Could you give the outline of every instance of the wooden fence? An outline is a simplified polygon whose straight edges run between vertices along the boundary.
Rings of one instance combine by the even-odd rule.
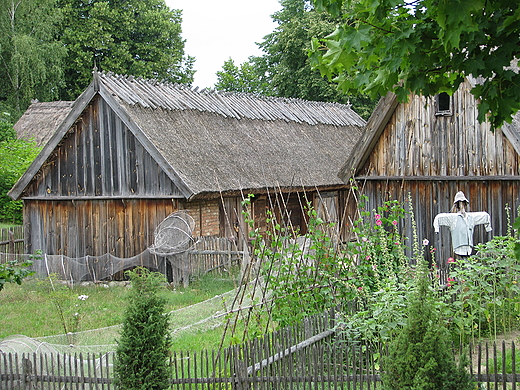
[[[380,350],[369,345],[348,342],[333,330],[330,317],[325,315],[308,318],[299,325],[266,335],[248,342],[221,350],[194,352],[174,352],[171,357],[171,389],[179,390],[252,389],[310,389],[381,389],[382,385],[379,364]],[[113,353],[102,355],[80,354],[74,355],[34,353],[30,354],[0,353],[0,388],[7,390],[41,389],[46,390],[84,390],[115,389],[113,378]],[[515,389],[519,379],[515,371],[516,355],[515,345],[489,344],[480,345],[472,350],[470,371],[481,389]],[[513,362],[511,368],[505,361]]]
[[[15,226],[13,227],[0,229],[0,253],[19,254],[24,253],[24,234],[22,226]]]

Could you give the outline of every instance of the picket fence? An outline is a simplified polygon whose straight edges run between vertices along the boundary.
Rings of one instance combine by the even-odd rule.
[[[265,335],[242,344],[219,350],[206,350],[198,352],[174,352],[170,358],[171,378],[171,389],[179,390],[252,389],[296,389],[300,390],[323,389],[382,389],[379,361],[383,351],[373,345],[349,342],[343,339],[341,334],[333,330],[332,316],[322,315],[305,319],[301,324]],[[115,352],[102,355],[85,354],[54,354],[34,353],[28,354],[0,353],[0,388],[7,390],[74,390],[115,390],[113,363]],[[508,345],[504,342],[500,344],[482,344],[470,350],[471,360],[470,372],[478,384],[478,389],[515,389],[519,379],[515,371],[516,351],[514,343]],[[512,361],[512,369],[508,369],[505,360]]]

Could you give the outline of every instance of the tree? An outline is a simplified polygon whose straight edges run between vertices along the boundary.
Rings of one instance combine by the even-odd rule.
[[[62,92],[62,98],[75,99],[91,81],[94,65],[100,70],[143,77],[163,79],[170,82],[189,83],[193,81],[193,68],[194,58],[184,55],[184,41],[181,37],[181,23],[182,19],[180,10],[170,10],[163,0],[58,0],[64,15],[60,30],[60,41],[67,49],[65,72],[66,87]]]
[[[7,194],[8,192],[32,162],[39,152],[40,149],[34,142],[17,139],[12,125],[6,117],[6,112],[4,116],[0,116],[0,221],[17,224],[22,224],[22,201],[13,201]]]
[[[269,83],[265,77],[258,77],[262,74],[258,65],[261,57],[253,57],[239,66],[236,65],[232,59],[225,61],[222,70],[217,72],[217,83],[215,84],[215,88],[220,91],[227,91],[253,93],[257,93],[268,96],[274,94]]]
[[[489,120],[493,128],[499,128],[505,121],[509,122],[520,107],[520,75],[517,64],[520,53],[520,2],[507,0],[464,0],[444,1],[422,0],[314,0],[318,9],[328,11],[332,16],[341,17],[342,22],[335,31],[326,38],[313,40],[312,63],[324,75],[338,83],[339,89],[346,93],[365,93],[373,98],[393,91],[401,101],[405,101],[411,92],[428,96],[442,92],[453,93],[467,75],[479,79],[471,89],[472,94],[478,99],[479,121]],[[345,4],[352,8],[348,13],[344,8]]]
[[[354,110],[367,119],[374,106],[373,100],[358,95],[354,96],[348,96],[338,91],[335,85],[322,76],[318,70],[312,68],[308,55],[313,37],[324,37],[333,32],[338,20],[323,12],[317,12],[309,0],[281,0],[282,9],[272,16],[273,20],[278,23],[278,27],[264,38],[263,42],[258,44],[265,54],[259,57],[252,57],[240,67],[248,70],[247,75],[225,67],[230,63],[225,64],[223,71],[218,73],[219,81],[216,86],[217,90],[225,86],[225,90],[244,90],[243,85],[248,85],[250,90],[255,92],[274,96],[298,98],[308,100],[347,103],[352,103]],[[225,79],[230,82],[224,84]]]
[[[65,54],[65,48],[56,39],[57,25],[61,18],[61,12],[56,7],[56,0],[5,0],[0,3],[0,86],[0,99],[6,103],[3,109],[8,108],[10,112],[21,113],[29,104],[31,99],[50,100],[58,98],[59,89],[63,82],[62,61]]]
[[[158,295],[160,283],[164,280],[163,275],[151,272],[144,268],[139,267],[129,273],[132,284],[130,295],[117,348],[114,366],[117,389],[128,390],[146,389],[151,390],[169,389],[168,361],[171,339],[169,333],[169,315],[164,314],[166,300]]]

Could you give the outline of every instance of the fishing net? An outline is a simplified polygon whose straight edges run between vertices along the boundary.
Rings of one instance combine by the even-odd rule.
[[[90,281],[123,280],[125,271],[139,266],[170,275],[169,279],[187,283],[195,265],[193,259],[182,255],[189,249],[193,249],[194,239],[192,235],[195,225],[193,218],[185,210],[179,210],[169,215],[156,227],[154,235],[154,244],[135,256],[126,258],[121,258],[108,253],[98,256],[86,256],[74,258],[63,255],[38,254],[34,255],[19,255],[4,253],[0,253],[0,263],[15,261],[22,263],[28,260],[32,262],[31,269],[39,275],[47,276],[53,274],[58,276],[62,280],[67,280],[74,283]]]
[[[195,227],[195,223],[192,217],[184,210],[179,210],[166,217],[156,228],[154,234],[154,244],[149,249],[152,254],[165,257],[185,252],[193,243],[192,233]]]

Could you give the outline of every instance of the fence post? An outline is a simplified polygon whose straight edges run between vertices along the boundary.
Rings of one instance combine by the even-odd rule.
[[[33,369],[31,360],[23,355],[22,356],[22,366],[23,382],[24,384],[23,389],[26,390],[33,390],[32,383],[32,379]]]
[[[242,360],[237,357],[236,362],[235,360],[236,370],[236,385],[235,389],[238,390],[245,390],[249,389],[248,377],[247,372],[247,367],[246,362]]]
[[[8,242],[9,240],[8,247],[8,253],[14,254],[15,252],[15,238],[14,231],[10,228],[8,231]]]

